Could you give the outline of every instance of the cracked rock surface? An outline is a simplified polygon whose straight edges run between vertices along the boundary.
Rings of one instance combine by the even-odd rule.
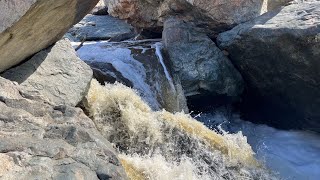
[[[93,122],[85,115],[81,109],[63,105],[59,106],[51,105],[44,99],[42,95],[35,91],[30,92],[23,87],[6,79],[0,77],[0,179],[29,179],[84,179],[88,180],[101,179],[125,179],[127,178],[123,169],[111,144],[100,135]]]
[[[76,52],[72,47],[69,40],[64,39],[57,42],[56,44],[49,48],[41,51],[33,56],[31,59],[24,63],[1,74],[1,76],[17,82],[22,86],[31,91],[36,90],[49,99],[53,103],[57,105],[65,105],[76,106],[82,99],[86,93],[93,75],[91,68],[85,63],[78,58]]]

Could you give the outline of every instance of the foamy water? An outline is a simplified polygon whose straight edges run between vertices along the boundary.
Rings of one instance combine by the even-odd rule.
[[[77,51],[78,54],[82,60],[100,62],[104,62],[112,64],[115,69],[121,73],[124,77],[133,82],[134,88],[143,93],[140,93],[147,102],[155,109],[160,109],[160,105],[156,98],[155,92],[151,90],[151,87],[147,84],[146,79],[146,70],[143,65],[143,64],[133,58],[129,49],[121,46],[122,45],[118,43],[114,43],[106,42],[100,41],[102,42],[89,42],[85,43],[83,47]],[[141,47],[142,51],[144,49]]]
[[[153,180],[172,179],[193,179],[278,179],[271,172],[264,168],[263,164],[257,161],[254,157],[254,153],[247,141],[246,137],[240,133],[230,134],[226,133],[220,134],[213,131],[194,119],[189,114],[179,113],[173,114],[166,111],[152,111],[150,107],[131,89],[120,84],[101,86],[97,81],[93,80],[88,94],[86,106],[90,113],[91,117],[99,130],[119,151],[121,161],[128,175],[132,179],[149,179]]]
[[[258,125],[248,122],[243,121],[236,115],[228,118],[220,114],[212,113],[214,114],[203,114],[200,120],[207,123],[209,125],[222,123],[223,128],[228,130],[231,132],[235,132],[242,131],[244,135],[248,137],[248,142],[256,153],[256,157],[265,163],[267,167],[278,173],[283,179],[304,180],[318,180],[320,176],[320,135],[315,133],[300,131],[288,131],[280,130],[264,125]]]

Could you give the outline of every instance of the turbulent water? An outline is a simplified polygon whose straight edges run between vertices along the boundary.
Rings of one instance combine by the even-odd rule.
[[[223,115],[220,111],[209,114],[203,114],[195,120],[189,115],[182,112],[173,114],[160,109],[164,108],[172,112],[180,111],[186,108],[181,87],[173,81],[162,54],[162,44],[157,41],[151,41],[129,42],[120,43],[100,42],[87,42],[78,52],[82,60],[111,63],[114,68],[133,83],[133,90],[119,83],[102,86],[96,81],[92,81],[88,96],[86,106],[99,131],[118,149],[121,162],[130,179],[137,180],[149,179],[154,180],[168,180],[245,179],[269,179],[318,180],[320,176],[320,139],[319,135],[307,132],[291,131],[282,131],[263,125],[256,125],[242,120],[229,112]],[[206,126],[199,122],[203,122]]]
[[[254,158],[254,153],[247,141],[246,137],[241,132],[233,134],[224,133],[217,133],[207,128],[201,123],[192,118],[189,114],[179,113],[172,114],[164,110],[160,111],[154,111],[139,97],[135,91],[121,84],[106,84],[106,86],[101,86],[97,81],[93,80],[87,96],[87,101],[86,106],[99,131],[117,148],[120,153],[119,157],[130,179],[149,179],[153,180],[178,179],[184,180],[209,179],[277,179],[263,165]]]
[[[221,124],[222,128],[234,133],[241,131],[248,138],[248,142],[256,153],[256,157],[261,161],[265,163],[267,167],[271,169],[284,179],[301,180],[318,180],[320,176],[320,135],[311,132],[297,131],[289,131],[279,130],[263,125],[258,125],[241,120],[237,115],[227,115],[220,112],[214,112],[210,114],[203,114],[198,119],[203,122],[208,126],[214,128]]]

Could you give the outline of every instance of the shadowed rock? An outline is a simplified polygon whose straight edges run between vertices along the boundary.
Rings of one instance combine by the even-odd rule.
[[[200,29],[195,27],[176,18],[170,18],[165,22],[164,26],[163,39],[166,50],[170,58],[170,62],[172,66],[173,73],[179,77],[186,96],[191,96],[207,94],[215,96],[226,96],[232,98],[238,97],[243,92],[243,81],[241,76],[232,64],[231,62],[207,35]]]
[[[320,132],[320,43],[320,1],[309,1],[304,3],[293,4],[266,14],[252,21],[240,25],[229,31],[219,35],[218,40],[220,47],[227,50],[230,54],[230,57],[241,73],[248,84],[247,104],[241,106],[248,108],[243,112],[250,118],[262,121],[281,128],[295,128],[306,129]]]

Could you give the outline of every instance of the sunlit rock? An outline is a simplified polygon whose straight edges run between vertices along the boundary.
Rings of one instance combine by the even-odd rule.
[[[39,91],[42,95],[46,97],[53,103],[57,105],[61,104],[75,106],[80,102],[87,92],[92,76],[92,71],[89,66],[79,59],[69,40],[64,39],[57,42],[56,44],[49,48],[41,51],[22,64],[14,68],[8,70],[1,74],[1,76],[17,82],[22,86],[31,91]]]
[[[99,0],[23,0],[25,1],[17,0],[2,0],[0,4],[0,72],[1,72],[19,63],[35,53],[51,45],[60,39],[68,30],[73,25],[80,21],[96,4]]]
[[[85,115],[81,109],[68,106],[52,106],[34,91],[29,91],[23,87],[5,79],[0,77],[0,119],[0,178],[8,180],[13,179],[88,179],[97,180],[107,177],[117,180],[127,179],[125,172],[121,165],[113,146],[98,132],[94,123]]]
[[[220,32],[233,27],[238,24],[252,19],[268,11],[268,0],[227,0],[229,1],[221,0],[144,0],[108,0],[108,6],[110,15],[128,20],[132,25],[138,28],[147,29],[157,32],[161,32],[164,21],[171,16],[177,16],[186,21],[192,22],[197,26],[206,30],[208,34],[212,35],[218,32]],[[270,5],[277,6],[283,5],[282,1],[277,4],[273,3]],[[281,1],[279,0],[269,0],[272,1]]]

